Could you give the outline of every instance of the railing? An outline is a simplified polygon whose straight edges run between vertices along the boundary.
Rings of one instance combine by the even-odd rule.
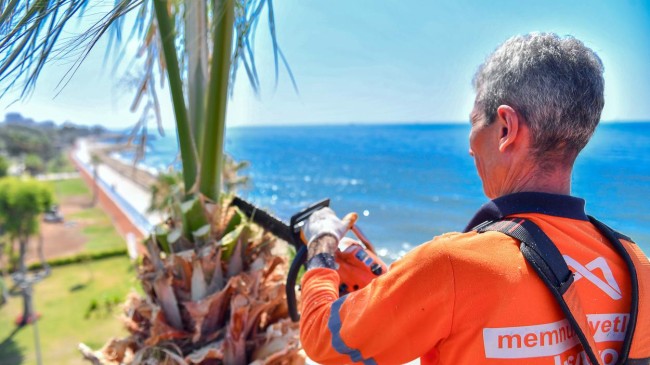
[[[139,228],[142,233],[146,236],[153,230],[153,226],[145,216],[136,209],[125,199],[121,195],[117,194],[109,184],[98,176],[97,177],[97,183],[102,189],[123,211],[135,226]],[[84,169],[89,176],[93,176],[90,167],[82,161],[73,153],[72,156],[80,167]]]

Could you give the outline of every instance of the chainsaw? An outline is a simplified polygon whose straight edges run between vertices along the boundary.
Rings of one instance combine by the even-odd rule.
[[[302,229],[305,223],[313,213],[329,205],[329,199],[325,199],[310,206],[292,216],[288,225],[281,220],[248,202],[236,196],[230,204],[238,207],[249,219],[295,247],[296,253],[289,270],[286,285],[286,294],[289,313],[292,320],[298,322],[300,317],[297,307],[296,294],[296,283],[300,268],[306,264],[308,251]],[[339,295],[341,296],[363,288],[375,278],[387,271],[387,266],[377,255],[375,248],[356,224],[358,216],[356,213],[350,213],[346,218],[350,223],[348,229],[354,233],[358,241],[353,240],[346,237],[339,242],[339,247],[335,255],[336,269],[340,276]]]

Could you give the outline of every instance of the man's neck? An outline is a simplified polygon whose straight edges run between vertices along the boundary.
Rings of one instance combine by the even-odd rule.
[[[571,191],[571,169],[560,169],[559,168],[550,172],[539,169],[532,169],[528,171],[523,171],[519,174],[513,176],[507,183],[502,195],[500,196],[520,192],[540,192],[565,195],[570,195]]]

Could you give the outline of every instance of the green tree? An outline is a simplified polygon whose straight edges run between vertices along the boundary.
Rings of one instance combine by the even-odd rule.
[[[56,149],[52,142],[54,136],[49,136],[43,131],[33,127],[14,124],[5,124],[0,130],[0,139],[3,140],[5,148],[10,156],[21,156],[27,154],[34,154],[39,156],[42,160],[46,160],[55,155]]]
[[[75,171],[75,167],[70,161],[67,156],[66,151],[61,151],[52,159],[49,162],[46,169],[48,173],[58,173],[73,172]]]
[[[0,156],[0,178],[7,176],[9,167],[9,162],[7,158],[1,155]]]
[[[258,359],[270,361],[280,356],[290,361],[298,352],[297,327],[289,321],[283,299],[283,279],[271,274],[280,263],[271,253],[271,240],[263,231],[248,224],[241,214],[227,207],[227,198],[222,192],[224,134],[227,99],[239,65],[243,65],[252,87],[257,90],[259,82],[254,60],[252,36],[265,9],[273,46],[276,82],[279,63],[288,64],[277,45],[272,0],[116,0],[115,5],[100,22],[91,27],[80,39],[85,44],[84,57],[104,34],[119,35],[124,15],[137,10],[134,34],[141,36],[145,71],[139,83],[132,110],[142,109],[142,117],[138,123],[146,135],[147,121],[152,113],[161,124],[155,84],[156,70],[162,69],[171,95],[181,156],[183,187],[181,209],[172,220],[180,222],[179,226],[162,226],[147,242],[148,256],[139,270],[148,300],[134,299],[130,301],[135,329],[132,336],[110,349],[121,362],[127,348],[135,348],[139,359],[150,358],[155,362],[184,363],[222,362],[230,364],[241,364]],[[50,58],[64,26],[90,0],[13,0],[1,2],[0,28],[6,35],[0,42],[0,78],[15,81],[24,76],[24,95],[32,90],[43,66]],[[85,351],[86,356],[98,362],[103,355]],[[275,340],[282,339],[282,346]]]
[[[18,244],[19,250],[19,255],[17,271],[19,281],[27,278],[27,270],[25,258],[30,237],[39,232],[39,216],[52,206],[53,200],[53,195],[49,187],[41,182],[29,179],[23,180],[11,177],[0,178],[0,223],[5,233],[9,236],[11,245]],[[32,319],[33,314],[31,306],[31,286],[21,285],[23,300],[23,316],[20,324],[23,325]]]
[[[35,176],[44,172],[45,170],[45,165],[42,159],[38,155],[34,154],[29,154],[24,157],[24,163],[25,169],[31,176]]]

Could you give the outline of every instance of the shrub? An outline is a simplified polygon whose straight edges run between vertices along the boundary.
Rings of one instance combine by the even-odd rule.
[[[75,167],[70,161],[67,157],[65,153],[61,152],[62,153],[58,153],[56,157],[50,160],[47,164],[47,172],[51,173],[72,172],[76,171]]]
[[[90,260],[91,261],[107,258],[119,256],[127,256],[127,248],[119,248],[121,249],[116,249],[100,251],[88,253],[80,253],[75,255],[52,259],[46,261],[51,267],[68,265]],[[40,263],[34,263],[28,266],[28,270],[35,270],[43,268],[43,264],[39,262]]]
[[[42,159],[38,155],[34,154],[29,154],[25,156],[24,161],[25,169],[30,175],[34,176],[41,173],[45,172],[45,165]]]
[[[8,159],[3,156],[0,155],[0,178],[3,177],[7,176],[8,171],[9,167],[9,163]]]

